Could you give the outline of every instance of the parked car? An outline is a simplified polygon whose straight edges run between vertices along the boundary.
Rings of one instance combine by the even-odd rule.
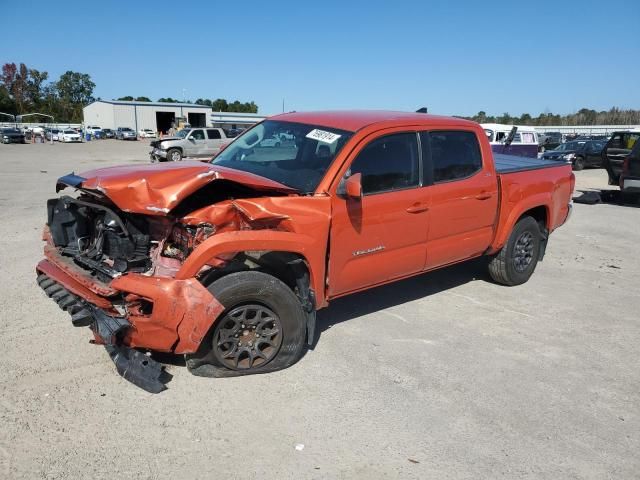
[[[631,152],[624,161],[619,183],[624,200],[631,202],[638,202],[640,199],[640,142],[635,142]]]
[[[99,138],[101,133],[101,127],[97,126],[88,126],[86,127],[85,128],[85,134],[89,134],[93,137]]]
[[[20,129],[16,128],[2,128],[0,131],[0,139],[4,144],[15,143],[26,143],[25,135]]]
[[[73,129],[69,128],[70,129],[64,129],[59,131],[58,136],[58,141],[63,142],[82,142],[82,137],[78,132]]]
[[[229,140],[222,128],[187,128],[179,131],[175,137],[166,137],[156,141],[151,142],[152,149],[150,156],[152,162],[175,161],[181,161],[184,157],[203,158],[210,158],[219,152],[223,144],[228,142]]]
[[[115,138],[115,132],[111,129],[102,129],[103,138]]]
[[[46,140],[60,141],[59,140],[59,134],[60,130],[55,128],[50,128],[45,131],[45,136]]]
[[[542,158],[548,160],[565,161],[571,163],[574,170],[578,171],[588,167],[602,167],[602,153],[605,143],[604,141],[591,141],[593,140],[583,141],[578,140],[565,143],[552,150],[547,150],[542,154]]]
[[[496,124],[482,124],[492,149],[496,153],[536,158],[539,150],[538,139],[538,134],[533,127]],[[517,128],[511,139],[510,135],[513,128]]]
[[[140,129],[138,132],[138,136],[141,138],[156,138],[156,132],[150,129]]]
[[[638,143],[640,136],[640,131],[618,131],[613,133],[611,137],[605,146],[602,153],[602,159],[603,165],[607,171],[609,179],[609,184],[624,187],[621,183],[621,177],[625,167],[625,163]],[[630,188],[634,185],[635,161],[633,170],[629,170],[626,177],[629,181],[628,186]],[[631,165],[627,161],[627,168],[631,169]]]
[[[242,129],[232,128],[230,129],[224,129],[224,133],[225,132],[227,138],[234,138],[241,134],[244,130]]]
[[[121,140],[137,140],[136,132],[132,129],[128,127],[118,127],[116,131],[115,138]]]
[[[413,113],[358,111],[354,112],[293,112],[268,118],[234,140],[209,163],[191,162],[143,166],[132,164],[59,177],[56,190],[68,186],[80,192],[78,199],[67,195],[48,200],[45,257],[36,267],[38,284],[70,315],[74,326],[91,326],[96,344],[104,344],[125,378],[153,393],[163,390],[161,364],[137,349],[185,354],[187,368],[196,375],[223,377],[278,371],[295,363],[315,337],[316,313],[333,299],[487,254],[490,278],[503,285],[520,285],[529,279],[544,254],[550,234],[568,219],[575,179],[569,164],[493,153],[481,125],[464,120]],[[256,148],[264,138],[290,130],[298,147]]]
[[[259,144],[260,147],[279,147],[282,145],[282,141],[280,135],[275,135],[275,134],[271,136],[262,140]]]

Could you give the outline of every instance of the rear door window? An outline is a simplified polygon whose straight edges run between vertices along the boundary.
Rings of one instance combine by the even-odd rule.
[[[534,133],[530,132],[522,132],[522,142],[525,143],[529,144],[536,143]]]
[[[208,138],[212,140],[215,139],[221,139],[221,137],[220,132],[216,129],[208,129],[207,132]]]
[[[475,133],[466,131],[433,131],[420,133],[423,156],[425,160],[426,170],[434,183],[458,180],[470,177],[482,169],[482,158],[479,144]]]
[[[372,141],[360,152],[347,173],[347,177],[357,173],[361,173],[363,194],[372,194],[417,187],[420,182],[420,171],[417,138],[415,133],[400,133],[385,136]]]

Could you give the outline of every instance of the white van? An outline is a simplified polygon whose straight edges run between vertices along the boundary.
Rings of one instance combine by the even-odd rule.
[[[492,147],[493,152],[527,157],[536,158],[538,153],[538,134],[534,128],[529,126],[519,126],[487,123],[481,124]],[[511,144],[506,145],[505,141],[514,127],[518,128]]]

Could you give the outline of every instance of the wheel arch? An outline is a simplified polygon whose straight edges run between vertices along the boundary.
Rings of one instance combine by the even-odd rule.
[[[518,221],[527,216],[531,216],[537,221],[541,228],[540,229],[543,234],[543,240],[546,244],[548,233],[551,229],[551,212],[550,199],[540,196],[531,197],[528,202],[517,205],[511,211],[506,221],[499,225],[497,231],[494,241],[487,253],[494,253],[504,246]]]
[[[306,276],[306,281],[314,296],[314,308],[325,306],[324,283],[325,270],[324,251],[314,247],[316,240],[306,235],[290,232],[267,230],[247,230],[223,233],[213,236],[198,246],[187,259],[175,277],[179,279],[195,277],[202,268],[210,264],[220,263],[215,260],[220,257],[231,258],[249,252],[260,252],[257,262],[264,271],[278,278],[288,285],[301,288],[294,280]],[[256,260],[256,255],[252,255],[252,260]]]

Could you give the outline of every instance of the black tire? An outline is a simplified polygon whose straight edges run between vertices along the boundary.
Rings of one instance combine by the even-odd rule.
[[[167,161],[181,161],[182,159],[182,153],[179,149],[175,148],[172,148],[167,151]]]
[[[640,201],[640,194],[635,193],[631,193],[622,191],[620,197],[622,206],[623,205],[637,205]]]
[[[528,281],[535,269],[539,259],[541,244],[541,237],[540,228],[536,220],[529,215],[520,219],[516,224],[507,242],[499,252],[490,259],[489,266],[489,273],[494,282],[509,286],[519,285]],[[528,238],[528,242],[522,242]]]
[[[281,146],[280,142],[276,142],[275,145],[276,148],[279,148]]]
[[[197,353],[185,355],[188,369],[195,375],[210,377],[228,377],[272,372],[286,368],[294,364],[301,356],[304,350],[306,333],[306,315],[298,298],[290,288],[280,280],[270,275],[255,271],[242,271],[227,275],[213,282],[208,288],[211,293],[225,308],[223,314],[219,317],[203,340]],[[256,308],[266,312],[266,317],[260,313],[251,318],[250,313]],[[258,326],[263,317],[270,325],[268,329]],[[259,329],[267,333],[267,340],[260,340]],[[265,358],[261,358],[255,355],[259,350]],[[236,313],[244,311],[250,312],[243,316]],[[247,340],[241,345],[241,341],[246,335]]]
[[[572,168],[574,171],[580,171],[584,169],[585,167],[585,159],[582,157],[576,157],[573,163]]]

